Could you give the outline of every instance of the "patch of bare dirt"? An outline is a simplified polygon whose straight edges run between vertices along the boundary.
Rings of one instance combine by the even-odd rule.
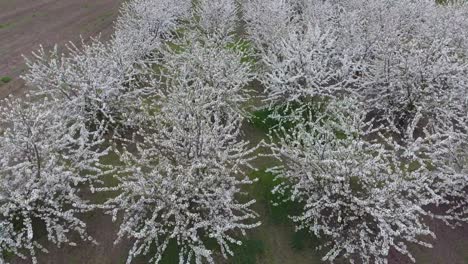
[[[65,246],[58,248],[54,245],[50,243],[43,243],[49,252],[48,254],[38,253],[38,263],[57,264],[114,264],[125,263],[131,244],[129,241],[123,241],[114,245],[114,241],[117,239],[118,225],[112,222],[111,216],[107,215],[100,211],[94,212],[85,219],[88,225],[88,233],[99,243],[98,245],[77,240],[78,246],[73,247],[69,246]],[[11,263],[16,264],[30,264],[32,260],[28,259],[25,260],[17,258]]]
[[[102,32],[102,38],[106,39],[111,35],[115,18],[122,0],[0,0],[0,77],[9,76],[14,79],[7,84],[0,85],[0,98],[4,98],[10,94],[19,95],[23,93],[25,88],[23,81],[18,78],[26,69],[25,63],[22,54],[30,57],[32,52],[38,49],[41,44],[46,48],[52,48],[56,43],[62,47],[70,41],[81,42],[80,36],[86,39],[99,36]]]
[[[434,231],[437,237],[435,240],[429,241],[433,246],[433,248],[428,248],[420,246],[411,246],[410,251],[416,259],[416,263],[429,264],[468,264],[468,223],[455,228],[451,228],[439,220],[430,220],[429,223],[430,228]],[[391,251],[389,258],[389,264],[412,264],[409,258],[400,254],[395,251]]]

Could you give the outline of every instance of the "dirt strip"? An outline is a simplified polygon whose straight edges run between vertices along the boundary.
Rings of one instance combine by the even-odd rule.
[[[22,54],[30,57],[32,52],[38,49],[41,44],[46,48],[51,48],[57,43],[61,48],[70,41],[77,43],[81,42],[81,37],[86,40],[90,37],[96,37],[100,34],[105,39],[111,35],[115,18],[122,0],[5,0],[0,0],[0,78],[7,76],[13,79],[6,84],[0,82],[0,98],[4,98],[10,94],[19,95],[23,93],[25,89],[24,83],[19,78],[26,68]]]

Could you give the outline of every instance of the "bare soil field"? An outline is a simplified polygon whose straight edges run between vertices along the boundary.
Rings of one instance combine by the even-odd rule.
[[[30,58],[32,52],[38,49],[40,44],[47,48],[52,48],[55,43],[63,47],[69,40],[77,43],[81,42],[80,35],[84,40],[98,36],[102,32],[102,38],[108,38],[112,31],[112,26],[122,0],[5,0],[0,0],[0,78],[4,76],[12,77],[12,81],[6,84],[0,85],[0,98],[4,98],[10,94],[21,94],[24,90],[24,83],[18,78],[25,69],[25,64],[22,54]]]

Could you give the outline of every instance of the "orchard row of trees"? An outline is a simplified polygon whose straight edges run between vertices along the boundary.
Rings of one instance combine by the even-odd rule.
[[[391,248],[415,261],[408,248],[410,244],[430,245],[427,238],[436,236],[426,223],[430,219],[439,219],[452,226],[468,221],[468,59],[468,6],[460,2],[440,5],[428,0],[247,0],[238,2],[234,0],[133,0],[124,4],[115,26],[116,32],[108,43],[95,39],[78,47],[70,43],[67,54],[41,49],[28,61],[29,71],[24,77],[31,88],[26,98],[4,100],[0,116],[0,230],[1,264],[10,253],[37,263],[37,251],[47,251],[38,235],[38,226],[44,226],[47,240],[57,246],[77,244],[76,238],[97,243],[87,232],[83,214],[93,210],[105,210],[119,225],[118,240],[129,239],[134,243],[128,254],[127,264],[140,255],[149,255],[151,262],[159,263],[170,243],[177,243],[180,263],[216,263],[233,255],[232,246],[241,243],[240,237],[261,224],[252,206],[255,202],[244,192],[255,180],[247,176],[260,155],[275,160],[269,170],[278,179],[273,193],[297,204],[304,210],[290,217],[298,229],[304,229],[323,239],[324,262],[343,258],[350,262],[386,263]],[[257,146],[248,141],[242,129],[249,120],[252,102],[262,102],[252,107],[266,109],[272,122],[266,139]],[[88,192],[115,194],[102,204],[91,203]],[[109,187],[103,179],[108,176],[114,176],[118,184]],[[111,164],[103,161],[115,154],[116,160]]]
[[[452,226],[467,219],[468,111],[467,32],[468,26],[467,5],[462,3],[441,6],[431,1],[250,1],[244,9],[249,37],[258,49],[262,70],[258,77],[265,89],[270,106],[291,107],[290,111],[281,110],[274,116],[283,122],[276,130],[277,139],[272,139],[271,150],[284,165],[271,169],[286,181],[274,191],[290,193],[290,199],[304,204],[303,214],[291,216],[298,227],[328,238],[326,260],[332,261],[341,256],[358,259],[366,263],[386,263],[391,247],[414,260],[408,249],[408,244],[415,243],[429,247],[427,236],[436,237],[427,224],[428,219],[437,218]]]

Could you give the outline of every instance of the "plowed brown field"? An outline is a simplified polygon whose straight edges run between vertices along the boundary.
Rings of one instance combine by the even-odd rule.
[[[82,37],[85,41],[91,37],[95,37],[102,33],[102,38],[108,38],[112,31],[112,25],[122,0],[0,0],[0,77],[7,76],[14,78],[11,82],[0,86],[0,99],[10,94],[21,94],[24,90],[24,83],[18,78],[26,68],[22,54],[29,56],[42,45],[46,48],[51,48],[57,43],[61,48],[69,41],[80,43]]]

